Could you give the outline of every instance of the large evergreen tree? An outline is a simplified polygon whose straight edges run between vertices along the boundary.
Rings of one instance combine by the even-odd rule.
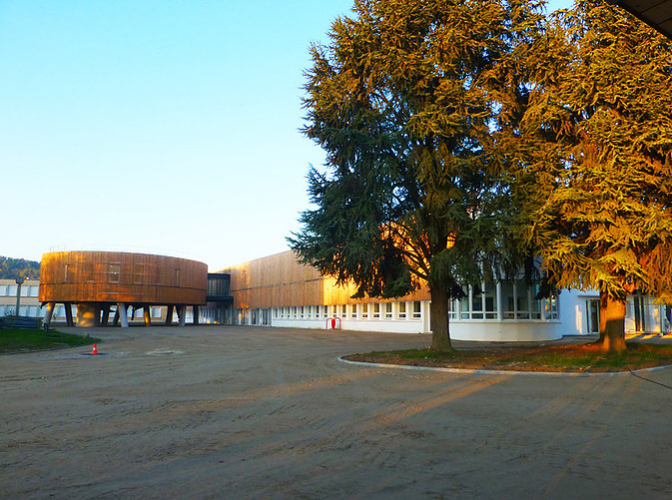
[[[308,123],[304,132],[327,152],[326,171],[310,170],[309,191],[316,208],[302,214],[303,229],[289,241],[301,260],[336,278],[342,283],[351,281],[359,285],[359,296],[401,297],[424,282],[428,284],[431,295],[432,348],[443,351],[451,349],[447,311],[449,299],[462,294],[462,282],[480,285],[505,256],[510,200],[499,156],[493,148],[492,133],[500,123],[495,116],[520,108],[518,101],[526,91],[510,63],[514,47],[535,32],[540,20],[536,5],[527,0],[355,0],[352,17],[339,18],[333,25],[329,45],[312,47],[313,67],[308,71],[307,96]]]
[[[601,339],[605,351],[625,350],[624,324],[626,297],[636,289],[670,300],[672,289],[672,78],[672,45],[650,28],[608,2],[579,0],[572,10],[559,13],[549,25],[547,36],[528,56],[526,63],[536,69],[534,81],[530,86],[530,101],[520,126],[523,141],[514,140],[512,144],[522,167],[517,173],[517,204],[524,216],[527,241],[533,244],[554,283],[559,287],[593,288],[599,290],[602,304]]]

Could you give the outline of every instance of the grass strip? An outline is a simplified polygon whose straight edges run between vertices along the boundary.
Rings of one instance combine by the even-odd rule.
[[[88,336],[83,336],[59,332],[55,330],[46,331],[40,330],[6,328],[0,330],[0,353],[9,353],[72,347],[92,344],[100,341],[100,339]]]
[[[601,352],[599,345],[594,344],[527,347],[502,347],[480,348],[443,353],[438,353],[428,349],[363,353],[344,356],[347,360],[417,366],[475,369],[558,372],[613,372],[633,370],[668,365],[672,365],[672,346],[637,343],[629,343],[626,352],[614,354]]]

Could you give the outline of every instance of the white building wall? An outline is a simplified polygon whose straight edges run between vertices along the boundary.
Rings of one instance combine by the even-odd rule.
[[[559,304],[559,322],[557,326],[559,336],[576,335],[589,335],[588,326],[588,311],[586,301],[599,300],[599,293],[595,291],[563,290],[558,296]]]
[[[365,311],[361,304],[355,305],[329,305],[325,310],[325,306],[297,306],[267,309],[266,317],[270,319],[269,323],[264,323],[264,309],[248,310],[237,310],[234,315],[237,324],[260,326],[266,324],[277,327],[323,329],[328,330],[336,329],[407,334],[430,333],[429,315],[430,305],[429,301],[423,301],[418,304],[411,302],[403,302],[381,303],[378,307],[369,302]],[[558,327],[560,322],[556,320],[465,320],[452,319],[450,323],[451,338],[458,340],[485,341],[541,341],[561,338]]]
[[[450,328],[451,338],[458,340],[510,342],[556,340],[564,336],[581,335],[596,335],[599,331],[599,295],[596,291],[562,290],[557,299],[557,312],[549,300],[535,301],[534,290],[519,300],[512,300],[498,291],[497,299],[498,309],[496,314],[488,309],[472,309],[473,299],[462,299],[470,302],[467,312],[458,300],[453,303],[451,310]],[[430,301],[409,301],[342,305],[296,306],[249,310],[235,309],[233,316],[235,324],[262,325],[281,327],[323,329],[330,330],[335,326],[340,329],[350,330],[409,334],[430,333]],[[665,306],[655,305],[652,297],[644,297],[644,320],[647,333],[668,332],[670,327],[665,320]],[[630,296],[626,310],[626,333],[635,333],[634,299]],[[513,311],[510,304],[516,304]],[[520,313],[519,303],[524,312]],[[536,303],[533,307],[524,307]]]
[[[451,338],[456,340],[508,342],[539,341],[557,340],[563,336],[558,332],[559,321],[520,320],[484,321],[470,320],[472,321],[452,321],[450,327]]]
[[[563,290],[559,296],[559,315],[558,332],[561,336],[574,335],[585,335],[596,334],[597,331],[589,332],[590,322],[589,318],[590,312],[589,308],[592,301],[599,301],[599,292],[592,290],[587,291],[569,290]],[[644,333],[669,333],[669,326],[665,316],[666,306],[656,303],[654,298],[649,296],[643,296],[644,307],[643,314]],[[628,335],[638,333],[635,318],[635,296],[629,296],[626,305],[625,330]]]
[[[44,317],[45,311],[38,300],[39,281],[35,280],[26,280],[21,286],[19,315],[23,316],[38,317]],[[16,296],[18,287],[14,279],[0,279],[0,317],[10,315],[16,314]]]

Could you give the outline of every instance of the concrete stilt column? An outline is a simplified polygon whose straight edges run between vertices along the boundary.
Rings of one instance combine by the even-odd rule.
[[[144,321],[146,326],[150,326],[151,324],[151,317],[150,310],[151,310],[150,306],[146,305],[143,306]]]
[[[186,305],[180,305],[178,307],[179,325],[181,326],[185,326],[186,324]]]
[[[128,328],[129,324],[128,325],[127,310],[127,305],[121,302],[117,304],[118,312],[120,319],[122,328]]]
[[[72,304],[68,302],[67,302],[63,304],[65,305],[64,306],[66,317],[66,322],[67,326],[72,327],[74,327],[74,321],[72,311]]]
[[[43,323],[45,326],[49,326],[51,322],[53,314],[55,307],[55,303],[51,302],[48,302],[46,306],[46,311]]]
[[[113,322],[113,326],[117,326],[119,324],[120,316],[119,309],[117,306],[117,308],[114,315]]]
[[[199,323],[199,306],[197,305],[193,305],[193,323],[196,325],[200,324]]]
[[[110,304],[106,304],[102,306],[102,323],[101,321],[102,326],[107,326],[108,324],[110,313]]]
[[[165,323],[167,325],[171,325],[174,312],[174,306],[172,305],[168,305]]]

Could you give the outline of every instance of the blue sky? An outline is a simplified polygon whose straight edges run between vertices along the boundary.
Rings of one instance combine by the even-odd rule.
[[[288,3],[271,0],[181,0],[0,0],[0,194],[4,215],[0,232],[0,255],[37,260],[52,248],[125,250],[182,255],[208,263],[211,271],[288,249],[284,238],[297,229],[299,213],[308,207],[305,177],[310,164],[321,165],[322,152],[299,133],[305,111],[301,109],[303,71],[309,67],[308,44],[325,39],[333,19],[349,12],[353,0],[294,0]],[[568,1],[556,0],[550,8],[570,5]]]

